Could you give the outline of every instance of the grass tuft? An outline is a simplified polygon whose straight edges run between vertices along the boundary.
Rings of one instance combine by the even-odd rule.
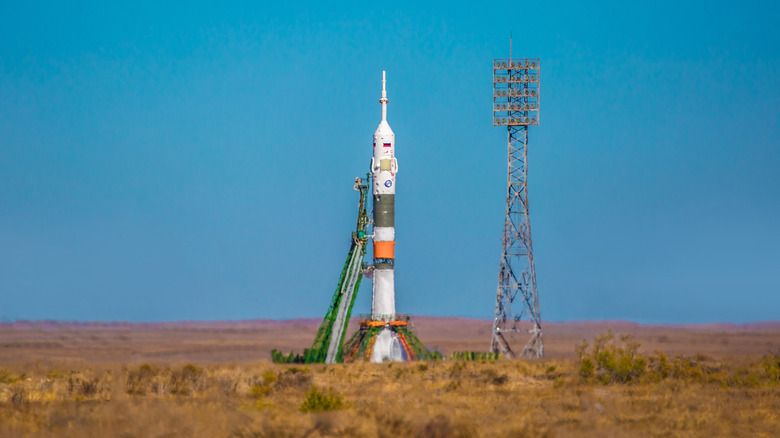
[[[310,390],[306,393],[306,397],[300,408],[300,412],[312,412],[329,411],[342,409],[345,407],[341,396],[335,393],[331,388],[327,394],[320,391],[316,386],[312,386]]]

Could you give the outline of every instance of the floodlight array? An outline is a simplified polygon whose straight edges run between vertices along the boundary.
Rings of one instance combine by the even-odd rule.
[[[539,59],[495,59],[493,63],[493,126],[508,126],[539,125]]]

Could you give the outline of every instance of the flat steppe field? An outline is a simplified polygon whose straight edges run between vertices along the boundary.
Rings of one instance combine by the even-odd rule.
[[[457,318],[416,317],[413,329],[427,346],[443,353],[445,360],[408,363],[316,365],[282,365],[270,363],[270,349],[301,352],[313,339],[319,320],[155,323],[70,323],[47,321],[0,324],[0,437],[49,437],[274,437],[323,436],[394,437],[569,436],[602,437],[669,436],[780,437],[780,322],[744,325],[652,326],[623,322],[545,323],[545,360],[447,360],[453,351],[487,351],[491,321]]]

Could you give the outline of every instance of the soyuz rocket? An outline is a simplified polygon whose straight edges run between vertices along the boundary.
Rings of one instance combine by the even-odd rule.
[[[371,160],[370,171],[372,175],[373,213],[374,226],[373,245],[373,262],[374,267],[373,282],[372,320],[383,321],[389,322],[395,320],[394,257],[395,235],[395,201],[396,179],[398,164],[395,155],[395,136],[387,120],[387,99],[385,70],[383,73],[381,100],[381,120],[373,136],[373,156]]]

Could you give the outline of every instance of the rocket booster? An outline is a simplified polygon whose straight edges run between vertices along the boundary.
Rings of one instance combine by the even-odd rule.
[[[373,241],[374,259],[372,319],[379,321],[391,321],[395,319],[394,258],[395,234],[395,188],[398,166],[395,154],[395,136],[387,120],[387,99],[385,70],[383,72],[381,102],[382,117],[373,137],[373,156],[371,161],[374,231]]]

